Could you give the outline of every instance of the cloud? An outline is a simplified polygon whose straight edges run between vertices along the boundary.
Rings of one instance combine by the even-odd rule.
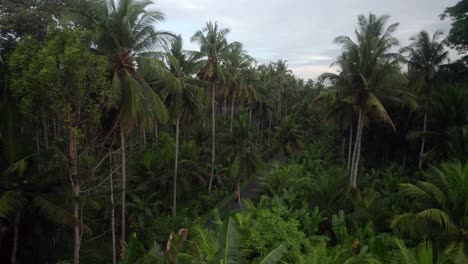
[[[400,22],[395,35],[400,41],[402,45],[407,45],[410,37],[423,29],[433,32],[439,28],[448,33],[449,21],[440,21],[439,16],[446,7],[454,5],[458,0],[431,1],[427,0],[342,0],[327,1],[307,0],[190,0],[156,0],[156,7],[162,10],[166,15],[167,21],[159,25],[159,28],[181,34],[184,40],[185,48],[190,49],[199,49],[196,45],[189,41],[194,32],[202,28],[207,20],[217,21],[220,25],[232,29],[228,40],[242,42],[246,50],[261,63],[282,59],[287,60],[290,67],[296,75],[302,78],[314,78],[323,72],[330,71],[329,66],[341,52],[340,47],[332,42],[335,37],[341,35],[353,36],[357,15],[362,14],[375,13],[379,15],[387,14],[391,16],[389,23]]]

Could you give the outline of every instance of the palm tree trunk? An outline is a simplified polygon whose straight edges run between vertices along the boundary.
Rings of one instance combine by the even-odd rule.
[[[271,132],[272,117],[273,113],[271,111],[270,113],[269,121],[268,130],[268,145],[270,148],[271,142],[271,134],[272,130]]]
[[[216,121],[215,104],[216,86],[216,82],[213,82],[212,85],[212,151],[211,168],[209,184],[209,188],[208,191],[211,192],[214,175],[215,157],[215,143]]]
[[[249,128],[253,127],[252,126],[252,109],[253,108],[249,107],[250,108],[249,113]]]
[[[239,209],[242,209],[241,193],[240,186],[240,179],[238,179],[237,184],[237,197],[238,201]]]
[[[44,141],[45,149],[48,150],[49,146],[48,132],[47,125],[45,117],[42,117],[42,123],[43,131]]]
[[[418,168],[421,169],[422,167],[423,161],[423,157],[425,145],[425,135],[427,128],[427,111],[425,111],[424,116],[423,132],[423,136],[422,139],[420,152],[419,157],[419,161]]]
[[[16,264],[17,251],[18,247],[19,233],[20,212],[19,208],[18,210],[15,217],[14,224],[13,243],[11,255],[11,264]]]
[[[361,144],[363,127],[363,117],[362,110],[359,111],[358,125],[356,137],[355,146],[355,155],[352,174],[353,175],[352,180],[352,187],[357,188],[357,176],[359,165],[361,148]]]
[[[179,130],[180,120],[180,116],[178,116],[176,120],[176,134],[175,151],[175,155],[174,172],[173,191],[173,203],[172,210],[173,216],[176,216],[177,195],[177,181],[178,165],[179,145],[179,134],[180,134]]]
[[[115,209],[114,198],[113,179],[112,154],[110,156],[110,191],[111,211],[111,225],[112,245],[112,264],[116,264],[117,263],[116,258],[116,242],[115,221]]]
[[[234,112],[235,96],[236,94],[234,93],[232,98],[231,105],[230,121],[230,132],[232,135],[233,122]]]
[[[350,126],[349,140],[348,147],[347,170],[348,175],[350,175],[351,163],[352,144],[353,128],[352,121],[351,123]]]
[[[74,195],[73,207],[74,225],[74,251],[73,264],[79,264],[80,251],[81,241],[80,231],[79,210],[79,191],[78,186],[75,186]]]
[[[126,210],[126,196],[125,198],[126,192],[126,161],[125,142],[125,138],[124,129],[122,125],[121,124],[120,130],[121,152],[122,180],[122,184],[121,209],[121,241],[122,245],[125,240],[126,236],[125,237],[126,226],[125,221],[126,223],[126,216],[125,218]]]
[[[69,177],[70,183],[72,187],[73,201],[73,215],[74,221],[73,225],[74,233],[74,249],[73,264],[79,264],[80,253],[81,241],[80,222],[79,217],[79,209],[80,189],[78,179],[78,158],[77,141],[76,136],[71,127],[69,130]]]
[[[39,132],[36,132],[36,144],[37,154],[40,154],[41,153],[40,144],[39,136]]]

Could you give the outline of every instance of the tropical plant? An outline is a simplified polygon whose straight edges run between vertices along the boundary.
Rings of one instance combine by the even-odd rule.
[[[212,188],[215,166],[215,159],[216,155],[215,151],[216,137],[216,91],[219,81],[224,78],[224,74],[222,70],[221,64],[225,59],[226,55],[232,47],[240,44],[236,42],[232,43],[228,43],[226,38],[230,31],[228,28],[220,28],[217,23],[207,22],[205,27],[201,30],[197,31],[191,38],[192,42],[197,42],[200,46],[200,53],[204,58],[202,67],[198,75],[204,80],[209,81],[211,85],[212,107],[212,153],[210,178],[209,182],[208,191],[211,192]]]
[[[419,181],[415,184],[407,183],[400,184],[401,188],[401,194],[411,199],[413,209],[401,214],[395,216],[392,222],[391,227],[409,234],[414,237],[427,237],[436,242],[447,245],[447,243],[456,243],[457,249],[457,258],[466,262],[468,259],[466,250],[467,246],[467,238],[468,192],[468,164],[457,161],[440,164],[440,168],[434,167],[428,172],[426,181]]]
[[[333,74],[328,74],[327,78],[332,79],[337,79],[344,78],[339,82],[344,82],[348,85],[343,86],[347,90],[346,96],[342,97],[342,101],[353,106],[358,115],[355,142],[351,164],[350,185],[357,188],[357,177],[361,152],[362,132],[366,121],[372,117],[380,119],[387,123],[395,129],[392,121],[381,101],[382,97],[388,97],[389,85],[392,76],[399,71],[398,64],[398,55],[391,52],[391,49],[398,44],[398,40],[392,36],[399,23],[391,24],[388,28],[384,28],[390,16],[384,16],[378,17],[372,13],[367,17],[361,14],[358,18],[358,27],[356,30],[356,42],[347,36],[340,36],[335,39],[335,42],[342,45],[344,52],[338,59],[336,65],[340,67],[341,71],[339,75]]]
[[[418,166],[421,170],[423,162],[425,147],[425,142],[426,138],[424,135],[427,130],[427,115],[430,99],[429,99],[434,89],[437,88],[438,70],[441,65],[448,60],[449,53],[445,48],[445,40],[439,41],[440,37],[443,33],[440,31],[436,31],[431,38],[428,32],[422,30],[419,34],[411,38],[412,43],[407,47],[401,49],[401,53],[408,53],[409,57],[408,62],[408,68],[413,84],[422,96],[424,117],[420,153]]]

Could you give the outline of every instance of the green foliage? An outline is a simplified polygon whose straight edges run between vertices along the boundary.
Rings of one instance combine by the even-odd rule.
[[[289,250],[285,257],[287,260],[292,261],[294,255],[300,252],[305,242],[305,235],[299,228],[299,220],[292,218],[288,218],[286,210],[274,207],[270,209],[261,209],[256,212],[256,221],[253,225],[248,243],[253,249],[261,255],[267,255],[269,251],[280,245],[283,245]]]

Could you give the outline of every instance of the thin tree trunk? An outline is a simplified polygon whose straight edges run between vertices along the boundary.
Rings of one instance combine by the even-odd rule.
[[[121,154],[122,178],[122,182],[121,209],[121,246],[123,246],[123,242],[124,242],[126,238],[125,234],[126,228],[126,196],[126,161],[125,142],[125,138],[124,129],[122,125],[121,124],[120,131]]]
[[[116,256],[116,242],[115,221],[115,209],[114,196],[113,179],[112,154],[110,156],[110,191],[111,211],[111,226],[112,246],[112,263],[115,264],[117,263]]]
[[[272,119],[272,114],[274,113],[270,112],[269,122],[268,129],[269,133],[268,131],[268,144],[269,148],[271,144],[271,131],[272,133],[271,129]]]
[[[361,145],[363,126],[363,117],[362,110],[359,111],[358,127],[356,136],[355,149],[355,158],[353,168],[352,187],[357,188],[357,175],[359,167],[360,155],[361,149]]]
[[[20,215],[20,211],[21,210],[17,209],[18,210],[15,217],[14,224],[13,243],[11,255],[11,264],[16,264],[17,251],[18,247],[19,235],[19,229]]]
[[[235,98],[236,94],[234,93],[232,98],[231,105],[230,122],[230,133],[232,134],[233,125],[234,111]]]
[[[179,133],[180,120],[180,116],[178,116],[176,120],[176,131],[175,154],[174,171],[173,190],[173,203],[172,210],[173,216],[176,216],[177,196],[177,180],[178,166],[179,146],[179,139],[180,131]]]
[[[39,132],[36,132],[36,142],[37,154],[40,154],[41,152],[40,143],[39,136]]]
[[[71,127],[69,130],[69,177],[70,183],[72,187],[73,199],[73,214],[74,222],[73,226],[74,232],[74,249],[73,264],[79,264],[80,253],[81,241],[81,236],[79,214],[79,210],[80,188],[78,178],[78,158],[77,141],[76,136]]]
[[[352,146],[353,126],[352,122],[351,121],[350,126],[349,140],[348,147],[348,151],[347,168],[347,172],[350,177],[351,162]]]
[[[421,169],[422,169],[423,159],[425,144],[425,135],[427,128],[427,110],[424,114],[423,134],[421,145],[421,147],[419,157],[419,161],[418,168]]]
[[[54,141],[57,141],[57,125],[56,118],[53,118],[52,123],[53,121],[53,129]]]
[[[44,141],[45,149],[48,150],[49,146],[48,131],[47,127],[46,120],[43,116],[42,119],[42,123],[43,131]]]
[[[215,107],[215,103],[216,97],[215,99],[216,91],[216,82],[213,82],[212,87],[212,151],[211,168],[209,184],[209,188],[208,191],[211,192],[214,175],[215,157],[215,135],[216,129],[215,125],[216,125],[215,119],[216,115],[215,111],[216,111]]]
[[[237,184],[237,196],[239,208],[242,209],[241,193],[240,186],[240,179],[238,179]]]
[[[249,128],[253,127],[252,126],[252,109],[253,108],[249,107],[250,108],[249,113]]]

